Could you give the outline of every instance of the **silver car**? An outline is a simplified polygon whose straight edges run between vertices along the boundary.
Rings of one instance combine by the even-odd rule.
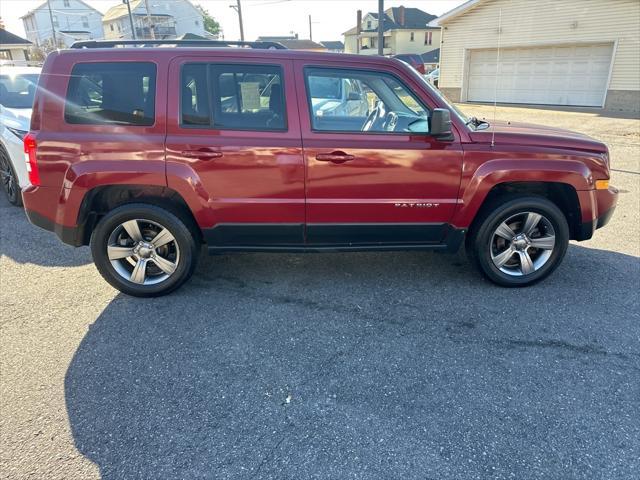
[[[33,101],[41,69],[37,67],[25,67],[6,65],[0,65],[0,181],[10,203],[18,206],[22,204],[21,188],[29,185],[28,175],[24,155],[23,139],[29,130]]]

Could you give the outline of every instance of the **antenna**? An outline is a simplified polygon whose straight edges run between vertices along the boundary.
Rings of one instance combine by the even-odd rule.
[[[501,25],[502,17],[502,10],[500,7],[499,13],[498,30],[497,51],[496,70],[496,74],[494,90],[494,102],[493,121],[494,127],[492,133],[491,147],[495,147],[495,124],[497,108],[497,95],[498,87],[499,71],[500,53],[501,39],[502,29]]]

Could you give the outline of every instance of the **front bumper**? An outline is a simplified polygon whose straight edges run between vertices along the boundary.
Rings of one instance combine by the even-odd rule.
[[[595,197],[594,200],[594,218],[588,221],[584,221],[579,225],[574,239],[581,241],[590,239],[596,230],[603,227],[609,222],[612,217],[617,205],[618,195],[618,190],[614,187],[610,187],[605,190],[594,190]]]

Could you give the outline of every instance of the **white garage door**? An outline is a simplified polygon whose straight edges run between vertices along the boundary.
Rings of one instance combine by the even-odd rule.
[[[601,45],[556,46],[500,49],[499,69],[497,66],[497,50],[472,50],[469,63],[467,101],[493,102],[496,95],[496,71],[498,75],[496,102],[505,103],[522,103],[581,106],[602,106],[604,101],[613,48],[613,44],[599,44]]]

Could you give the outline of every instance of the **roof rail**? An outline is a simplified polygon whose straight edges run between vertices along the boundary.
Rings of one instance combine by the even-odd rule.
[[[287,49],[281,43],[266,41],[255,41],[257,42],[244,41],[197,40],[164,39],[162,40],[100,40],[78,41],[74,42],[70,47],[74,49],[93,48],[110,48],[120,46],[135,45],[139,45],[143,47],[159,45],[175,45],[180,47],[185,46],[208,47],[247,47],[257,49]]]

